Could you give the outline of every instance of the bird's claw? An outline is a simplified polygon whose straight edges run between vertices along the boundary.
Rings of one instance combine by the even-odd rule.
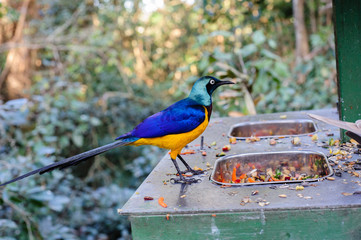
[[[185,184],[199,183],[203,180],[200,179],[190,178],[171,178],[170,181],[173,185],[174,184],[178,183]]]
[[[187,173],[191,173],[193,176],[196,175],[206,174],[208,172],[205,170],[198,170],[188,169],[186,170],[181,172],[181,174],[187,175]]]

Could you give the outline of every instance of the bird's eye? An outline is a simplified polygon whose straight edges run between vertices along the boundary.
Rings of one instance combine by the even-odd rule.
[[[215,80],[211,79],[209,83],[213,85],[214,83],[215,85]]]

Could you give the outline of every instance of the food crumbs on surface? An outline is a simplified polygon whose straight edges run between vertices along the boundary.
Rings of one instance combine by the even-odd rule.
[[[255,136],[251,136],[251,137],[246,139],[246,143],[255,142],[261,141],[260,140],[260,138]]]
[[[345,196],[350,196],[354,194],[352,193],[344,192],[340,193]]]
[[[357,145],[359,143],[355,140],[353,139],[350,139],[350,142],[353,144]]]
[[[136,196],[137,195],[141,194],[139,192],[135,192]]]
[[[327,180],[334,181],[336,179],[333,177],[327,177]]]
[[[310,196],[305,196],[304,199],[312,199],[312,197]]]
[[[238,143],[237,142],[237,139],[234,137],[232,137],[229,139],[229,143],[234,144]]]
[[[222,147],[222,151],[226,151],[224,152],[229,151],[231,150],[231,146],[230,145],[226,145]]]
[[[206,151],[202,151],[201,154],[203,156],[207,156],[207,155]]]
[[[223,152],[216,154],[216,157],[219,157],[227,155]]]
[[[211,167],[211,165],[208,161],[206,164],[207,167]]]
[[[229,192],[228,195],[233,196],[237,195],[237,192],[233,191],[234,192]]]
[[[193,170],[198,171],[203,171],[203,169],[198,167],[199,166],[195,166],[194,165]]]
[[[185,198],[186,196],[187,195],[184,195],[180,196],[180,198]]]
[[[240,204],[240,205],[244,206],[245,204],[250,203],[251,203],[251,200],[249,196],[244,197],[241,201]]]
[[[195,150],[189,149],[187,150],[186,150],[180,153],[180,155],[196,154],[194,153],[196,153]]]
[[[287,115],[280,115],[280,117],[279,115],[280,119],[286,119],[287,117]]]
[[[299,186],[296,186],[295,190],[304,190],[304,186],[303,186],[297,185]]]
[[[270,139],[269,142],[270,145],[276,145],[277,143],[278,142],[274,139]]]
[[[279,197],[282,198],[287,198],[287,195],[285,194],[280,194]]]
[[[159,197],[158,200],[159,205],[163,207],[163,208],[167,208],[167,205],[164,201],[164,197]]]
[[[216,146],[217,142],[216,144],[216,141],[215,141],[211,143],[211,146]]]
[[[255,191],[252,191],[251,195],[258,195],[259,193],[259,191],[257,190],[253,190]]]
[[[311,140],[315,142],[319,141],[318,140],[318,136],[319,135],[316,134],[312,135]]]
[[[295,145],[300,145],[301,143],[301,141],[299,137],[294,137],[291,141],[292,144]]]
[[[192,177],[194,175],[191,173],[187,173],[189,174],[182,174],[182,176],[188,177]],[[179,175],[178,173],[177,176]]]
[[[154,200],[154,198],[149,196],[145,196],[144,199],[145,201],[149,201]]]
[[[335,144],[335,140],[332,138],[330,138],[328,142],[329,147],[330,146],[334,146]]]
[[[301,194],[297,194],[297,197],[301,198],[305,197]]]

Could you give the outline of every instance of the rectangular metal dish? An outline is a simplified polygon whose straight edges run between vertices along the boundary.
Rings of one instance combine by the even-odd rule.
[[[316,132],[316,126],[312,120],[306,119],[299,119],[295,120],[278,120],[270,121],[248,122],[240,123],[232,126],[229,132],[228,137],[234,137],[238,139],[245,139],[251,137],[256,137],[263,138],[274,137],[287,136],[304,135],[311,134]]]
[[[294,183],[308,181],[317,181],[332,175],[333,171],[325,155],[321,152],[309,151],[282,151],[278,152],[250,153],[226,156],[216,160],[214,169],[210,178],[213,182],[224,185],[232,185],[236,186],[265,184],[284,183]],[[249,178],[253,178],[252,182],[248,182]]]

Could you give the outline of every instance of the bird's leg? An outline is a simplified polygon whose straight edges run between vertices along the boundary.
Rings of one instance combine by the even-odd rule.
[[[185,166],[187,169],[187,170],[182,172],[183,174],[189,172],[193,174],[194,175],[198,175],[203,174],[206,172],[202,170],[196,170],[192,169],[182,157],[178,154],[177,156]]]
[[[173,183],[188,183],[188,184],[200,182],[200,179],[190,178],[185,178],[182,174],[182,173],[179,168],[178,163],[177,164],[176,159],[172,159],[171,157],[171,159],[178,173],[179,177],[180,178],[172,178],[169,180]]]

